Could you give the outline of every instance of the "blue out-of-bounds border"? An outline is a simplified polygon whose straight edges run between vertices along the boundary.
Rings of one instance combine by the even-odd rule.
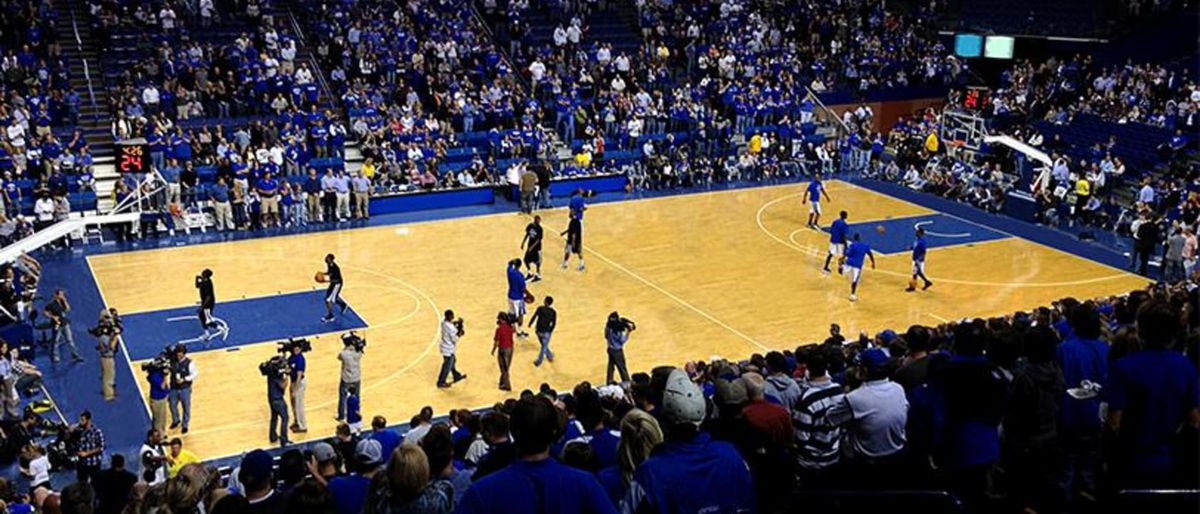
[[[1007,216],[989,213],[972,206],[927,193],[917,192],[900,185],[872,179],[843,179],[858,186],[924,207],[1008,235],[1024,239],[1053,248],[1124,271],[1128,270],[1129,260],[1123,253],[1110,247],[1081,240],[1076,236],[1057,230],[1023,221]]]
[[[185,341],[190,352],[226,350],[250,344],[283,340],[295,337],[305,337],[334,332],[343,332],[364,328],[368,325],[349,305],[344,312],[338,312],[333,322],[326,322],[321,319],[326,313],[324,304],[325,290],[313,290],[262,297],[241,299],[217,303],[212,314],[226,323],[228,330],[226,337],[202,341],[197,340],[203,329],[198,320],[196,307],[171,308],[123,315],[123,341],[130,359],[136,361],[152,358],[160,353],[165,346]]]

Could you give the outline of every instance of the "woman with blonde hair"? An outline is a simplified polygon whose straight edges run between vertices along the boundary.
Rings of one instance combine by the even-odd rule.
[[[428,458],[422,449],[416,444],[404,443],[393,452],[385,473],[377,475],[368,495],[365,511],[368,514],[447,514],[453,511],[454,486],[446,481],[430,482],[431,472]]]
[[[633,409],[626,414],[620,424],[621,437],[617,449],[617,464],[601,470],[596,476],[616,507],[625,495],[634,472],[641,463],[648,459],[652,451],[663,442],[664,436],[658,421],[651,415],[640,409]]]

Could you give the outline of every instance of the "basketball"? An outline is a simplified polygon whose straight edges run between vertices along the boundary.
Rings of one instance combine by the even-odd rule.
[[[529,303],[533,302],[536,298],[535,297],[531,292],[527,291],[526,291],[524,295],[524,302]]]
[[[881,235],[886,234],[886,230],[885,226],[881,225],[877,225],[875,228],[876,232]]]
[[[319,283],[324,283],[328,282],[328,278],[325,272],[316,272],[315,277],[314,275],[314,280]]]

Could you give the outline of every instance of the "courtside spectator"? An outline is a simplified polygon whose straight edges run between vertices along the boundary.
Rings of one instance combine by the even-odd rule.
[[[901,451],[905,446],[908,402],[902,388],[889,379],[889,358],[882,349],[870,349],[861,353],[862,368],[865,373],[865,383],[847,393],[842,401],[832,406],[828,415],[833,423],[844,426],[845,432],[844,442],[848,445],[843,455],[848,456],[857,476],[870,480],[876,480],[895,466]]]
[[[662,416],[665,440],[634,473],[626,496],[621,505],[621,512],[628,514],[643,512],[674,513],[717,512],[753,512],[757,506],[749,469],[735,448],[728,443],[714,440],[699,428],[707,415],[706,402],[702,391],[682,369],[674,369],[668,376],[663,392]]]
[[[453,506],[454,486],[446,481],[430,481],[431,473],[428,458],[421,448],[415,444],[406,442],[398,447],[389,460],[386,470],[379,479],[372,483],[366,502],[366,511],[375,514],[449,514]]]
[[[1183,455],[1173,446],[1182,443],[1178,438],[1181,433],[1194,435],[1200,424],[1200,380],[1193,364],[1175,349],[1180,317],[1177,309],[1164,300],[1154,299],[1141,306],[1137,314],[1137,334],[1143,348],[1113,362],[1109,381],[1102,391],[1109,404],[1108,426],[1116,438],[1114,470],[1119,482],[1128,487],[1163,487],[1173,485],[1194,474],[1195,455]]]
[[[1056,359],[1062,373],[1065,387],[1062,393],[1059,431],[1060,435],[1059,443],[1064,451],[1068,492],[1078,492],[1088,495],[1094,494],[1100,462],[1099,456],[1102,426],[1099,388],[1107,383],[1109,367],[1109,345],[1101,339],[1101,323],[1099,313],[1089,304],[1076,305],[1070,313],[1064,341],[1056,349]]]
[[[242,495],[246,499],[248,506],[244,512],[264,514],[285,514],[286,499],[274,489],[275,476],[273,470],[274,465],[272,456],[263,450],[257,449],[247,454],[242,460],[237,477],[242,489]]]
[[[354,455],[354,471],[346,475],[338,476],[329,481],[328,488],[333,494],[337,507],[337,514],[354,514],[361,513],[366,504],[367,496],[371,484],[384,462],[381,443],[374,439],[363,439],[357,443]]]
[[[456,511],[461,514],[489,513],[496,514],[525,514],[535,512],[551,514],[615,514],[616,510],[597,481],[591,474],[561,465],[550,457],[550,446],[556,441],[558,429],[558,413],[548,398],[534,395],[518,401],[511,411],[511,423],[517,458],[512,464],[476,482],[468,491]]]

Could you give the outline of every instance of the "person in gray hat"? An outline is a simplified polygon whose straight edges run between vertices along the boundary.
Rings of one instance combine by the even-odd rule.
[[[663,393],[661,421],[665,440],[635,472],[622,508],[626,512],[753,512],[756,508],[754,489],[747,464],[731,444],[714,440],[699,428],[707,416],[707,405],[702,391],[682,369],[674,369],[668,376]]]
[[[384,460],[382,445],[374,439],[364,439],[357,443],[354,456],[356,472],[336,477],[329,481],[328,488],[334,498],[338,513],[358,513],[363,511],[370,485]]]
[[[329,481],[341,474],[341,465],[339,456],[333,446],[326,442],[318,442],[310,449],[309,469],[313,478],[323,486],[327,486]]]

